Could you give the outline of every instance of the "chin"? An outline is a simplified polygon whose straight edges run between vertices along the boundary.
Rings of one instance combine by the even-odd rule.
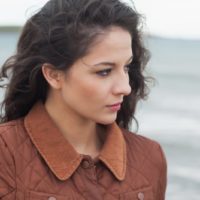
[[[98,120],[97,123],[104,125],[108,125],[114,123],[116,121],[116,117],[114,118],[107,119],[105,118],[102,120]]]

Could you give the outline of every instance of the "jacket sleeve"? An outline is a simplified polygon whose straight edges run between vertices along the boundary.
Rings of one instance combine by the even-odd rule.
[[[161,200],[165,200],[165,196],[167,184],[167,163],[165,155],[161,147],[159,145],[159,148],[161,156],[161,166],[160,171],[159,184],[158,193],[158,197],[157,199]]]
[[[15,199],[15,177],[15,170],[14,161],[12,156],[6,144],[3,140],[0,134],[0,199],[9,199],[7,200]]]

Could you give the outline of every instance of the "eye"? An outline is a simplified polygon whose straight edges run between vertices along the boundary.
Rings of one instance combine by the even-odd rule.
[[[131,65],[132,64],[129,64],[124,67],[126,73],[127,72],[128,73],[130,69]]]
[[[112,70],[110,67],[109,69],[105,69],[97,72],[95,73],[101,76],[107,76]]]

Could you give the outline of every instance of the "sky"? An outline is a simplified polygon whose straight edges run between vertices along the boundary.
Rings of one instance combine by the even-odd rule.
[[[148,33],[164,37],[180,38],[193,39],[200,39],[200,0],[133,0],[136,10],[144,16],[145,22],[144,26],[144,30]],[[0,25],[23,25],[28,18],[42,6],[48,1],[46,0],[0,0]],[[121,0],[126,2],[130,2],[132,0]]]

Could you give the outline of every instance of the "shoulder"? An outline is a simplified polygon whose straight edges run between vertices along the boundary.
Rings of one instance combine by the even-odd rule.
[[[11,121],[1,124],[0,125],[0,138],[1,146],[5,146],[11,150],[9,151],[15,151],[16,147],[25,140],[26,136],[24,126],[23,118],[22,118],[15,120]]]
[[[167,164],[164,152],[163,152],[162,148],[159,143],[151,139],[123,129],[122,132],[125,140],[127,152],[127,171],[129,175],[134,174],[133,172],[136,172],[137,176],[133,178],[141,177],[140,178],[140,183],[144,178],[147,182],[149,186],[150,184],[155,194],[156,199],[164,199],[167,181]]]
[[[161,145],[156,141],[144,136],[134,133],[124,129],[121,129],[126,143],[128,149],[131,150],[131,148],[135,152],[139,153],[144,156],[149,156],[150,154],[154,154],[158,152],[159,153],[163,153]]]
[[[142,151],[142,153],[150,152],[149,151],[150,149],[158,147],[157,148],[161,145],[156,141],[142,135],[135,133],[124,129],[120,129],[122,130],[122,133],[126,142],[126,143],[129,147],[133,147],[137,149],[138,151]]]
[[[17,148],[18,144],[23,142],[22,131],[19,131],[22,129],[23,121],[23,120],[19,119],[21,120],[14,120],[6,123],[0,124],[0,200],[2,196],[3,197],[14,198],[15,191],[16,187],[16,164],[15,155],[17,151]]]
[[[5,134],[5,132],[8,132],[14,128],[23,124],[23,118],[18,119],[7,122],[3,123],[0,124],[0,135],[3,136],[1,135]]]
[[[141,135],[122,129],[122,131],[125,141],[127,149],[127,153],[128,161],[135,164],[134,165],[135,167],[141,170],[141,166],[148,166],[147,168],[143,167],[143,171],[149,171],[149,173],[151,173],[149,170],[150,168],[153,173],[154,170],[156,174],[157,173],[158,177],[162,172],[166,173],[167,164],[165,155],[163,150],[160,144],[156,141]]]

